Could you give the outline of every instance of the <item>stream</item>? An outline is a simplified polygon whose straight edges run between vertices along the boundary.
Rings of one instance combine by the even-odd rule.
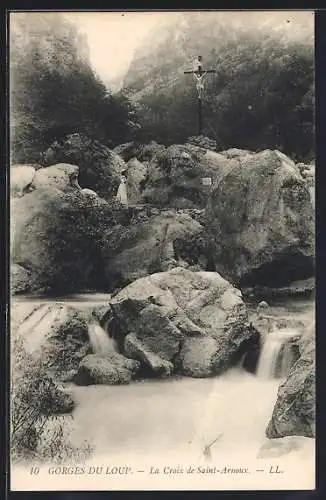
[[[71,440],[77,445],[86,439],[94,449],[93,462],[118,463],[135,462],[135,456],[138,464],[159,463],[202,461],[207,464],[221,462],[225,465],[262,462],[267,459],[288,462],[290,468],[300,466],[307,472],[306,480],[313,477],[315,439],[296,436],[269,441],[265,436],[265,430],[270,419],[281,379],[273,378],[271,369],[282,342],[271,334],[271,347],[262,350],[257,375],[250,374],[239,366],[218,377],[203,379],[198,379],[179,376],[164,380],[144,380],[134,381],[130,385],[110,386],[95,385],[84,387],[69,384],[68,388],[77,404],[73,414]],[[292,299],[270,302],[269,314],[279,316],[290,315],[314,320],[314,299]],[[83,294],[78,296],[60,297],[60,301],[82,308],[103,303],[109,296]],[[101,353],[115,348],[103,329],[98,327],[89,332],[94,351]],[[207,445],[210,449],[208,454],[203,453]],[[34,299],[22,298],[19,301],[29,301]]]

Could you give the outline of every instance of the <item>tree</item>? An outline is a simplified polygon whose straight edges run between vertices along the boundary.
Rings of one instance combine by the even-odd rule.
[[[237,20],[230,22],[230,13],[219,13],[215,16],[202,13],[188,13],[184,15],[186,21],[183,26],[178,22],[168,27],[163,26],[155,31],[132,63],[125,80],[133,92],[133,99],[138,103],[142,138],[173,143],[182,141],[197,133],[197,93],[191,78],[182,71],[191,69],[191,60],[199,54],[203,54],[205,66],[216,69],[216,76],[206,79],[203,100],[203,133],[217,140],[219,149],[234,147],[256,150],[268,148],[281,150],[297,159],[305,160],[314,154],[314,48],[311,30],[299,24],[290,34],[283,20],[281,24],[265,23],[261,26],[259,17],[251,23]]]
[[[49,147],[53,141],[62,139],[66,135],[79,132],[112,146],[130,139],[137,121],[128,98],[122,93],[116,97],[109,93],[105,86],[92,69],[89,61],[87,41],[78,31],[77,27],[67,21],[61,13],[15,13],[11,20],[10,59],[11,101],[11,149],[13,162],[38,162],[40,153]]]

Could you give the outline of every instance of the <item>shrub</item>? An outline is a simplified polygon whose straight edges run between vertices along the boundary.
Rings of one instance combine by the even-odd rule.
[[[62,416],[62,414],[70,412],[73,408],[74,404],[69,394],[55,382],[49,374],[46,364],[41,360],[35,358],[26,351],[22,337],[17,337],[13,342],[12,356],[14,360],[12,372],[11,395],[11,457],[14,462],[30,460],[42,462],[48,460],[59,463],[69,460],[87,458],[92,454],[92,449],[89,443],[83,442],[80,446],[76,446],[71,442],[69,434],[70,430],[68,423],[72,416],[68,415]]]

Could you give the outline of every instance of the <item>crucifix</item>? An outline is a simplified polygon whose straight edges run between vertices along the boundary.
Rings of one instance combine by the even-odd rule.
[[[201,135],[202,129],[202,94],[204,87],[203,81],[206,75],[210,73],[216,73],[216,70],[202,70],[202,56],[198,56],[197,63],[198,66],[196,70],[190,71],[184,71],[184,74],[192,74],[194,78],[198,95],[198,135]]]

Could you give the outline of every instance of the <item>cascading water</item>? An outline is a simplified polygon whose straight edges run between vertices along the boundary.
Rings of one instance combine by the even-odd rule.
[[[105,355],[111,352],[117,352],[117,349],[116,345],[115,340],[111,338],[99,324],[95,323],[90,323],[88,328],[88,332],[91,345],[94,353],[101,355]]]
[[[281,378],[285,377],[288,373],[290,367],[295,360],[295,358],[292,347],[289,342],[294,338],[298,336],[298,332],[291,329],[285,329],[283,330],[278,330],[268,333],[263,341],[263,346],[258,365],[257,374],[258,378],[266,379]]]

